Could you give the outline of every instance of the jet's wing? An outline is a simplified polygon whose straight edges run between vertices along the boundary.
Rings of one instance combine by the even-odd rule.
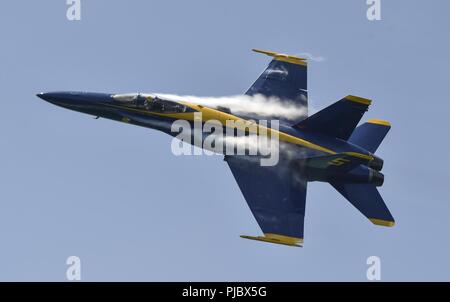
[[[307,64],[306,59],[295,56],[282,54],[263,50],[253,49],[253,51],[271,56],[273,58],[269,65],[249,89],[245,94],[248,95],[262,95],[266,97],[276,97],[280,102],[284,102],[303,108],[306,115],[303,118],[307,116],[308,101],[307,86]],[[256,117],[260,119],[265,117]],[[278,118],[283,119],[283,117]]]
[[[258,157],[250,156],[226,156],[225,158],[252,212],[265,236],[252,237],[254,236],[240,236],[244,238],[294,246],[299,246],[303,241],[305,206],[307,182],[298,175],[294,175],[288,164],[280,161],[276,166],[261,166]]]

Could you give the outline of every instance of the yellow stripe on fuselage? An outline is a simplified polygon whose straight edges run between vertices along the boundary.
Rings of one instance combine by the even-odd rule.
[[[266,135],[272,137],[278,135],[280,141],[287,142],[331,154],[337,154],[334,151],[300,138],[291,135],[286,133],[259,125],[256,125],[256,127],[250,127],[249,132],[257,134],[257,133],[264,132],[268,134]],[[189,107],[202,113],[202,119],[206,121],[207,120],[215,119],[219,121],[223,126],[226,126],[226,122],[230,120],[237,122],[241,129],[237,127],[239,130],[243,130],[250,125],[248,121],[230,114],[206,107],[193,104],[185,102],[181,102],[185,105]]]
[[[195,113],[199,112],[202,113],[202,121],[215,120],[219,121],[223,126],[227,126],[227,121],[234,121],[237,129],[242,130],[248,129],[250,133],[258,134],[262,132],[267,134],[267,136],[273,137],[278,135],[279,141],[286,142],[330,154],[337,154],[337,152],[311,142],[286,133],[256,124],[255,127],[248,127],[252,125],[250,121],[237,117],[231,114],[226,113],[204,106],[186,102],[178,102],[189,107],[197,111],[198,112],[169,113],[151,112],[139,109],[108,104],[108,106],[142,114],[150,116],[157,116],[191,121],[195,121]],[[364,154],[353,152],[346,152],[347,155],[366,159],[370,161],[373,157]]]
[[[345,154],[349,156],[357,157],[362,159],[370,161],[374,159],[373,156],[363,154],[354,152],[346,152],[342,153]]]

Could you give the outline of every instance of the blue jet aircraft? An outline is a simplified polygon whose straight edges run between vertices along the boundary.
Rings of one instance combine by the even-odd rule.
[[[280,143],[289,146],[289,152],[280,152],[279,164],[272,166],[261,166],[259,161],[248,160],[250,155],[225,155],[224,159],[229,166],[256,220],[263,232],[264,236],[240,236],[244,238],[292,246],[302,246],[304,235],[304,223],[307,183],[311,181],[328,182],[375,225],[391,227],[396,223],[377,189],[384,182],[384,175],[380,172],[383,166],[383,160],[374,154],[391,127],[390,123],[384,120],[372,119],[358,126],[360,120],[371,104],[371,100],[355,96],[349,95],[311,116],[306,115],[299,120],[293,121],[281,116],[277,116],[280,124],[277,132]],[[74,92],[50,92],[37,94],[41,99],[62,107],[96,116],[159,130],[175,137],[170,127],[175,120],[183,120],[194,123],[194,113],[202,113],[202,121],[214,119],[225,125],[227,120],[242,121],[267,119],[269,117],[256,114],[237,115],[227,108],[218,107],[214,108],[192,103],[164,99],[154,94],[117,94]],[[251,96],[260,95],[279,99],[287,104],[294,104],[307,109],[308,104],[307,81],[307,60],[301,57],[254,49],[273,58],[266,69],[248,90],[245,94]]]

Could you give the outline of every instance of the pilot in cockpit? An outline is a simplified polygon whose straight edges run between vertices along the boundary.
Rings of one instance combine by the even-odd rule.
[[[139,107],[144,107],[146,103],[146,101],[147,101],[145,97],[140,94],[138,94],[136,98],[136,105]]]

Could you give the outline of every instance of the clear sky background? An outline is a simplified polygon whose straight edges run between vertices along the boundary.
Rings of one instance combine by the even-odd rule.
[[[0,280],[65,280],[67,256],[75,255],[81,258],[83,280],[202,281],[321,281],[366,280],[366,258],[373,255],[381,257],[381,280],[450,280],[448,131],[450,109],[448,92],[450,5],[449,1],[382,1],[382,21],[370,22],[366,19],[366,0],[332,1],[128,1],[82,0],[82,21],[71,22],[66,19],[66,5],[64,0],[41,1],[7,0],[0,3],[0,85],[1,89],[0,150]],[[207,96],[233,95],[243,93],[265,68],[270,58],[250,52],[253,47],[295,54],[306,52],[326,58],[323,62],[309,62],[310,104],[316,111],[350,93],[375,100],[363,119],[382,118],[392,122],[393,128],[376,154],[385,159],[385,184],[380,190],[398,224],[393,228],[375,227],[328,184],[314,183],[309,185],[306,213],[304,248],[294,248],[240,239],[239,234],[257,235],[261,232],[225,162],[219,156],[175,157],[170,150],[171,137],[152,130],[92,117],[50,105],[34,96],[38,91],[79,90],[103,92],[158,92]]]

